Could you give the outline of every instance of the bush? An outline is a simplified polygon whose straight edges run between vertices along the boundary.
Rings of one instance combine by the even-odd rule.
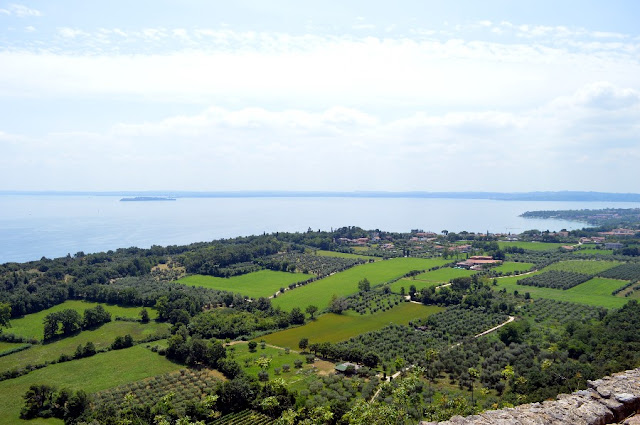
[[[302,360],[298,359],[295,359],[294,362],[294,367],[299,369],[300,368],[301,368],[303,363]]]

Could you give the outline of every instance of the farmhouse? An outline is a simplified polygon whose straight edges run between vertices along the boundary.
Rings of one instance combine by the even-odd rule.
[[[356,372],[360,367],[359,365],[353,363],[347,362],[343,363],[342,363],[335,366],[335,370],[340,373],[347,374],[351,374]]]
[[[465,261],[459,262],[456,265],[463,268],[474,270],[479,270],[483,268],[492,266],[493,265],[502,263],[502,260],[495,260],[490,256],[472,256]]]
[[[619,243],[606,243],[604,244],[606,249],[621,249],[623,246],[623,244]]]

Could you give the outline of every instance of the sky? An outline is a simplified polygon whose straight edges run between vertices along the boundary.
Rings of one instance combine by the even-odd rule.
[[[158,190],[235,191],[239,190],[346,191],[497,191],[510,192],[558,190],[640,192],[637,175],[640,149],[640,1],[407,1],[334,1],[236,0],[232,2],[184,0],[92,1],[0,1],[0,190]]]

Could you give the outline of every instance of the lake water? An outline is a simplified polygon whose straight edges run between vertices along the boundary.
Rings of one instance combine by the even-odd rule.
[[[518,216],[525,211],[616,207],[621,208],[640,207],[637,203],[495,201],[491,200],[390,198],[180,198],[174,202],[120,202],[120,196],[56,196],[0,195],[0,263],[15,261],[20,262],[39,259],[43,256],[53,258],[80,251],[87,253],[133,246],[146,248],[152,245],[173,245],[279,231],[305,231],[309,228],[326,230],[346,226],[402,232],[417,228],[437,232],[443,231],[504,232],[519,233],[527,229],[553,230],[582,228],[585,224],[558,220],[525,219]]]

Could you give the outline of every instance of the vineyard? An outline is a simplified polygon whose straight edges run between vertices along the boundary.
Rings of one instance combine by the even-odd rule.
[[[562,261],[552,264],[544,269],[544,271],[562,271],[571,272],[589,275],[596,275],[620,264],[619,262],[615,261],[578,260],[569,260],[567,261]]]
[[[324,376],[319,376],[309,383],[305,389],[301,390],[300,395],[304,399],[304,403],[307,407],[312,408],[325,405],[332,400],[338,400],[342,402],[349,402],[361,395],[364,399],[370,399],[379,384],[379,380],[376,376],[366,380],[357,376],[347,379],[344,375],[338,374]]]
[[[468,309],[456,305],[422,320],[410,322],[412,326],[405,326],[392,324],[380,330],[360,335],[337,345],[348,348],[352,351],[372,351],[379,355],[383,363],[390,364],[397,358],[402,358],[409,364],[423,364],[425,350],[430,347],[444,348],[496,326],[508,320],[508,315],[501,313],[493,313],[482,308]]]
[[[536,275],[530,276],[526,278],[518,280],[516,284],[520,285],[567,290],[591,279],[592,276],[579,273],[566,271],[552,270]]]
[[[232,413],[219,418],[210,423],[210,425],[268,425],[274,422],[272,418],[259,412],[251,410],[243,410],[243,411]]]
[[[445,311],[432,315],[427,318],[412,322],[411,324],[423,330],[432,334],[435,338],[440,339],[449,343],[458,341],[466,337],[473,336],[498,325],[506,321],[509,317],[507,314],[490,312],[483,308],[465,308],[458,305],[446,309]]]
[[[347,297],[347,308],[355,311],[361,315],[387,311],[388,310],[404,302],[404,297],[398,294],[386,293],[382,291],[365,291]]]
[[[187,402],[203,399],[219,380],[206,370],[197,371],[188,369],[183,369],[178,372],[159,375],[152,378],[127,384],[93,394],[93,405],[97,407],[112,406],[118,409],[125,401],[125,396],[132,394],[136,402],[143,404],[155,404],[164,396],[170,393],[174,394],[173,401],[175,409],[183,414]]]
[[[636,262],[631,263],[626,263],[613,268],[611,268],[601,273],[600,272],[600,276],[607,278],[623,280],[640,280],[640,263]]]
[[[601,319],[607,312],[606,308],[590,306],[568,302],[540,298],[526,304],[518,312],[524,316],[533,318],[535,322],[540,323],[549,321],[553,321],[559,323],[566,323],[572,321],[587,322],[596,319]]]

